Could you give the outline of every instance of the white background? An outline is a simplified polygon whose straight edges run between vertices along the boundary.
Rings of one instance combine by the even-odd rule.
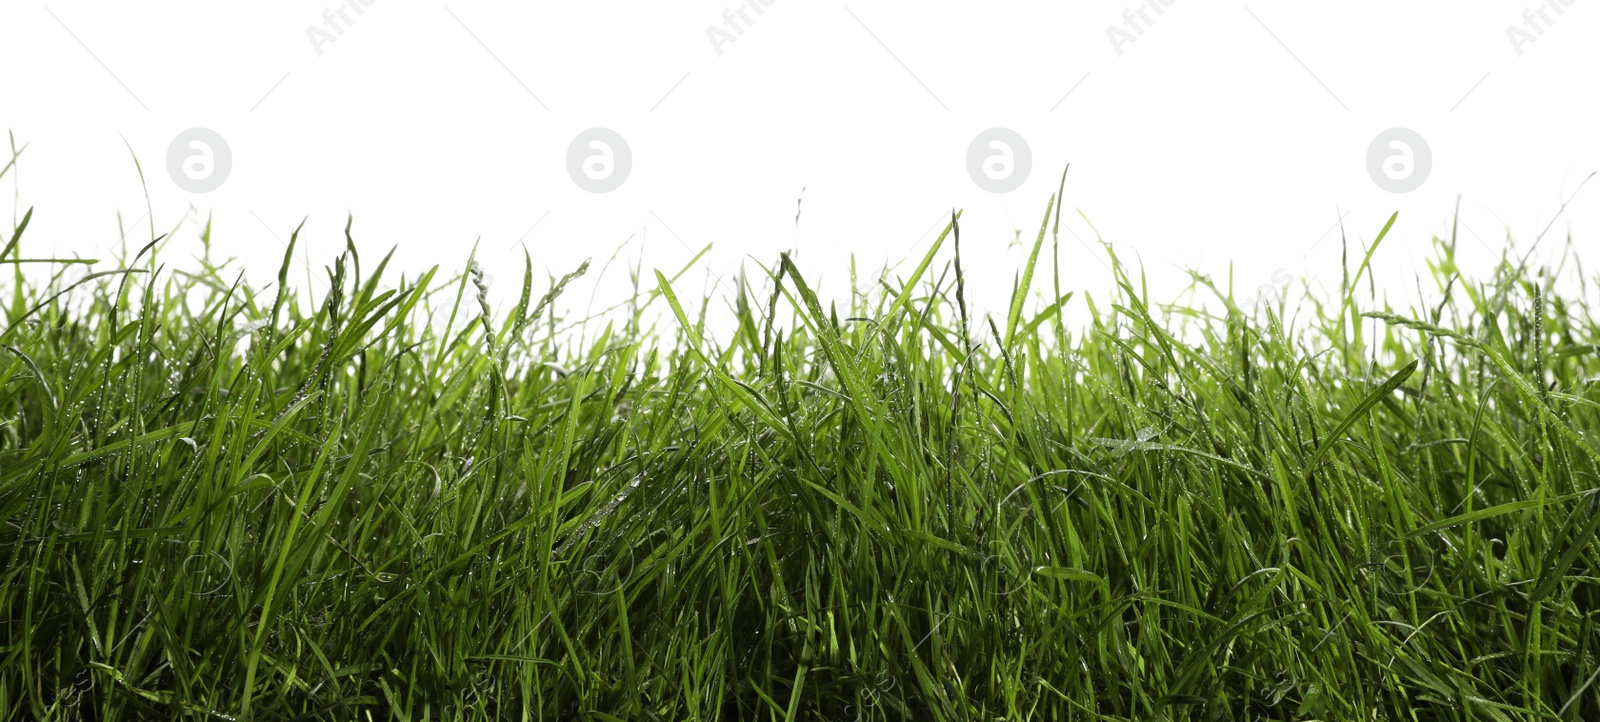
[[[564,273],[591,256],[597,270],[614,251],[671,273],[709,242],[715,249],[680,293],[696,294],[743,259],[772,263],[780,250],[799,248],[800,265],[836,299],[844,296],[851,253],[865,278],[886,262],[916,261],[951,208],[962,208],[965,258],[981,306],[1000,309],[1034,235],[1063,167],[1070,162],[1062,236],[1063,285],[1103,297],[1108,288],[1097,233],[1146,270],[1156,299],[1177,299],[1191,267],[1251,295],[1279,269],[1325,287],[1339,283],[1340,218],[1357,256],[1394,210],[1401,218],[1375,259],[1384,289],[1401,308],[1413,302],[1432,236],[1447,234],[1460,195],[1462,254],[1481,269],[1513,238],[1524,247],[1555,219],[1546,247],[1555,252],[1570,234],[1581,257],[1600,235],[1600,182],[1575,192],[1599,166],[1600,2],[1541,4],[1520,2],[1174,2],[1118,49],[1107,36],[1138,3],[1118,1],[991,3],[776,0],[718,51],[708,36],[733,0],[592,3],[374,2],[317,51],[307,33],[335,2],[5,2],[0,12],[0,125],[28,147],[3,191],[36,212],[27,251],[107,258],[150,237],[146,189],[157,234],[177,229],[166,251],[169,264],[200,253],[199,222],[214,216],[213,257],[236,257],[260,285],[273,279],[289,230],[307,218],[301,273],[322,268],[342,249],[346,213],[368,260],[397,245],[396,266],[410,275],[438,263],[444,276],[459,272],[475,241],[502,294],[515,293],[525,245],[539,272]],[[1017,130],[1030,143],[1034,170],[1019,190],[1001,196],[982,191],[967,174],[966,149],[978,132],[996,126]],[[619,191],[597,195],[580,190],[566,173],[566,147],[582,129],[615,129],[631,144],[634,170]],[[216,192],[184,193],[166,174],[167,147],[181,130],[199,126],[219,131],[233,151],[232,173]],[[1399,126],[1417,130],[1431,146],[1433,171],[1419,190],[1397,195],[1378,188],[1366,170],[1367,147],[1380,131]],[[627,281],[619,261],[596,303],[617,299]],[[1515,48],[1509,26],[1538,38]]]

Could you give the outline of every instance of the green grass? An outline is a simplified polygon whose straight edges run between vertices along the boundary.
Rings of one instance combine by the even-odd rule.
[[[1533,720],[1600,716],[1597,546],[1600,452],[1600,339],[1580,271],[1558,275],[1510,256],[1479,280],[1457,273],[1453,239],[1434,239],[1428,308],[1391,308],[1371,301],[1369,252],[1332,298],[1292,290],[1287,301],[1245,309],[1203,275],[1160,305],[1108,247],[1117,287],[1071,290],[1054,265],[1056,214],[1047,216],[1011,299],[983,299],[1006,318],[970,312],[955,221],[912,272],[862,282],[876,290],[830,303],[786,257],[751,272],[728,297],[685,298],[664,275],[643,273],[607,326],[559,317],[562,287],[526,274],[516,304],[491,308],[477,273],[399,278],[351,249],[330,264],[328,293],[315,301],[286,287],[288,266],[264,291],[201,259],[158,260],[159,246],[90,266],[28,261],[20,230],[0,255],[0,555],[0,719],[197,719]],[[1089,321],[1063,323],[1065,305]]]

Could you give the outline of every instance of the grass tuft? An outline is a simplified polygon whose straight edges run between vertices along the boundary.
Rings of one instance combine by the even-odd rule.
[[[168,270],[153,243],[124,267],[23,255],[30,211],[0,252],[0,556],[0,719],[322,719],[965,720],[1020,719],[1577,720],[1600,716],[1600,588],[1595,541],[1600,525],[1600,332],[1586,300],[1510,253],[1480,282],[1458,274],[1453,240],[1434,240],[1435,307],[1400,309],[1362,300],[1371,251],[1330,301],[1304,291],[1248,309],[1197,273],[1191,294],[1215,293],[1213,303],[1158,304],[1109,251],[1117,283],[1109,295],[1037,288],[1054,198],[1011,298],[1004,319],[970,317],[957,213],[912,274],[832,304],[788,256],[696,310],[660,272],[597,332],[562,316],[559,296],[587,267],[541,283],[529,258],[515,306],[496,312],[476,261],[457,277],[388,278],[388,258],[367,269],[350,234],[315,302],[286,285],[295,238],[274,287],[257,290],[220,266]],[[1074,297],[1088,310],[1081,329],[1063,320]],[[718,329],[705,308],[726,301],[730,320]]]

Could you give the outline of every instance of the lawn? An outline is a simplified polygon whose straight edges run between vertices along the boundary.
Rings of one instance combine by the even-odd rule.
[[[1326,294],[1298,288],[1247,306],[1223,282],[1196,274],[1188,288],[1151,289],[1106,246],[1118,284],[1076,289],[1055,263],[1059,211],[1047,211],[1011,299],[982,299],[1005,313],[979,314],[965,284],[957,216],[923,257],[845,294],[816,287],[788,256],[748,265],[735,293],[695,299],[649,268],[603,321],[562,313],[561,291],[587,269],[550,280],[528,268],[514,302],[492,305],[475,263],[403,277],[357,243],[327,263],[326,293],[291,287],[288,253],[275,283],[252,287],[231,267],[149,245],[92,265],[29,256],[26,225],[0,241],[0,571],[0,719],[785,720],[1549,720],[1600,716],[1596,487],[1600,487],[1600,338],[1581,271],[1532,264],[1513,252],[1477,279],[1457,271],[1452,233],[1433,241],[1426,307],[1389,307],[1368,281],[1381,247],[1349,245],[1341,284]]]

